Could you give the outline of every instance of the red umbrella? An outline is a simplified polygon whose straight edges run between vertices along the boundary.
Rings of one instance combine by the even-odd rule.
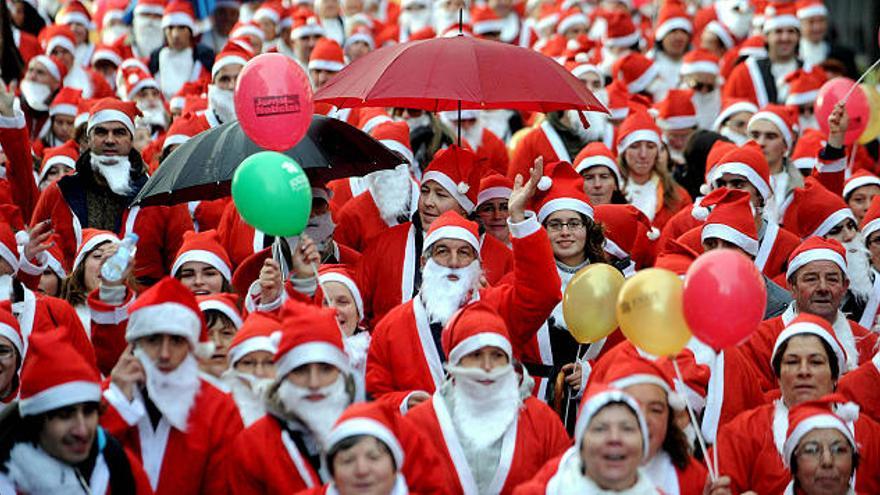
[[[509,109],[547,112],[571,109],[608,112],[601,102],[575,77],[558,62],[536,51],[504,43],[460,36],[415,41],[379,49],[357,60],[338,73],[314,95],[314,101],[330,103],[340,108],[368,106],[413,108],[434,111],[465,109]]]

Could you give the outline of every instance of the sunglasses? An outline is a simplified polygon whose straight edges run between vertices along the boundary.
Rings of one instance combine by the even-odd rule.
[[[697,92],[708,93],[714,91],[716,85],[713,83],[704,83],[696,81],[690,81],[688,86],[692,89]]]

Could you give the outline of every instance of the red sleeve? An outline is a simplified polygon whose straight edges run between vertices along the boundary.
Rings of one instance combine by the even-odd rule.
[[[0,117],[0,144],[7,158],[6,170],[12,196],[15,203],[20,209],[24,219],[29,219],[33,214],[40,194],[33,173],[34,169],[31,154],[30,140],[25,123],[24,114],[13,117]]]
[[[99,289],[95,289],[89,296],[87,302],[91,315],[91,340],[96,356],[99,369],[103,376],[108,376],[127,346],[125,335],[128,317],[127,308],[135,299],[134,292],[127,288],[123,304],[119,306],[114,306],[101,300],[99,296]]]
[[[372,399],[380,399],[391,403],[399,407],[404,399],[413,391],[409,390],[401,391],[394,388],[395,379],[387,363],[392,360],[393,348],[393,343],[390,338],[391,326],[390,317],[379,322],[373,333],[368,351],[366,363],[365,383],[367,392]]]
[[[751,474],[750,466],[756,456],[746,447],[752,443],[747,435],[743,435],[741,421],[735,421],[721,426],[719,431],[715,446],[711,449],[708,457],[717,456],[719,476],[729,476],[732,482],[730,486],[732,493],[740,493],[749,489]],[[765,432],[761,434],[769,434]]]
[[[360,223],[356,215],[352,213],[352,209],[343,207],[337,214],[337,225],[334,231],[333,237],[335,241],[356,250],[363,250],[364,246],[359,242],[361,240]]]
[[[251,430],[245,430],[238,434],[232,443],[232,447],[229,453],[230,457],[229,469],[227,471],[228,490],[236,495],[261,495],[266,493],[265,483],[260,475],[263,471],[259,465],[259,456],[250,455],[249,452],[256,447],[248,442],[249,437],[246,433]]]

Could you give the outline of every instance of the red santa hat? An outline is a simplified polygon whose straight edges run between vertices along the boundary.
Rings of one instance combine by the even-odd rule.
[[[472,212],[476,205],[480,176],[480,168],[476,156],[472,150],[453,145],[437,152],[422,177],[422,185],[432,180],[439,184],[456,199],[460,206],[468,213]]]
[[[819,67],[814,67],[809,70],[800,68],[788,74],[785,79],[789,86],[789,92],[785,100],[786,105],[802,106],[814,104],[817,98],[819,90],[827,80],[827,74]]]
[[[629,105],[631,97],[626,85],[621,80],[615,80],[605,87],[608,95],[608,103],[607,107],[609,111],[612,120],[624,120],[628,115],[630,110]]]
[[[70,27],[66,25],[55,24],[51,24],[42,29],[39,34],[38,40],[45,55],[50,55],[55,48],[60,47],[66,49],[72,54],[76,52],[76,43],[74,34]]]
[[[95,100],[91,99],[82,99],[78,102],[77,109],[77,115],[74,122],[74,127],[77,128],[87,123],[89,118],[91,114],[91,108],[93,105]]]
[[[770,177],[769,165],[760,147],[755,142],[750,142],[740,147],[735,147],[723,155],[718,162],[710,170],[707,182],[712,185],[724,174],[730,174],[744,177],[758,192],[766,202],[771,196]]]
[[[294,39],[311,36],[325,36],[325,31],[318,18],[309,11],[305,11],[295,15],[291,31],[291,38]]]
[[[561,13],[559,21],[556,26],[556,33],[561,35],[571,28],[580,25],[586,28],[589,23],[586,17],[580,9],[572,8]]]
[[[392,151],[396,152],[403,156],[410,164],[415,164],[415,159],[410,145],[409,126],[404,122],[395,122],[388,118],[387,120],[383,119],[381,123],[372,128],[369,134]]]
[[[55,79],[62,83],[68,72],[67,67],[57,57],[39,54],[33,57],[29,63],[30,64],[39,64],[44,67],[49,74]]]
[[[344,265],[322,265],[318,272],[319,292],[324,283],[334,282],[342,284],[350,293],[358,313],[359,320],[365,316],[363,299],[362,294],[357,284],[355,275]],[[321,297],[316,293],[316,299],[321,300]]]
[[[503,28],[503,21],[490,6],[477,6],[472,9],[471,21],[473,33],[479,37],[488,33],[500,33]]]
[[[766,40],[763,35],[759,34],[747,38],[737,47],[737,51],[733,52],[732,55],[735,54],[737,58],[741,57],[744,58],[748,57],[759,58],[767,57]],[[729,75],[729,71],[724,73]]]
[[[118,67],[122,64],[123,60],[122,56],[117,46],[113,45],[99,44],[95,46],[90,62],[93,67],[100,61],[108,61]]]
[[[375,127],[386,122],[394,122],[383,107],[365,107],[359,112],[357,126],[364,132],[372,135],[372,132]]]
[[[335,316],[336,310],[329,308],[324,308],[289,299],[284,305],[281,312],[282,324],[282,333],[278,350],[275,355],[276,371],[277,380],[281,380],[298,367],[312,363],[323,363],[332,365],[344,373],[350,373],[350,362],[343,345],[342,336]]]
[[[660,9],[658,14],[654,36],[655,40],[661,40],[674,30],[682,30],[689,34],[693,34],[693,25],[687,12],[682,4],[675,2],[665,2]]]
[[[714,186],[713,181],[715,174],[714,168],[719,164],[724,156],[729,152],[738,148],[734,143],[722,140],[716,140],[710,149],[706,159],[706,168],[704,176],[704,184],[701,185],[700,190],[701,194],[708,194]],[[768,175],[769,173],[769,164],[768,166]]]
[[[125,19],[127,2],[120,2],[115,4],[111,3],[100,17],[97,28],[102,30],[112,22],[117,21],[125,24]]]
[[[195,33],[195,14],[192,6],[190,2],[179,0],[174,0],[166,5],[163,11],[161,23],[162,30],[174,26],[181,26],[189,28],[191,32]]]
[[[871,234],[872,234],[880,229],[880,194],[872,198],[870,205],[860,224],[860,230],[866,243]]]
[[[675,386],[672,379],[657,362],[639,356],[621,355],[621,360],[615,362],[615,366],[609,367],[607,372],[601,379],[614,388],[621,390],[634,385],[651,384],[662,388],[667,395],[667,401],[670,407],[677,411],[683,411],[686,407],[684,400],[675,390]]]
[[[132,67],[123,71],[122,86],[125,101],[133,101],[139,92],[144,89],[151,88],[158,90],[160,89],[158,84],[151,74],[136,67]]]
[[[794,2],[776,2],[767,6],[764,10],[764,14],[763,33],[766,34],[778,29],[789,28],[800,30],[800,22],[796,14],[796,7]]]
[[[70,1],[60,10],[55,19],[55,23],[66,25],[74,23],[80,24],[91,30],[95,28],[88,10],[80,1],[76,0]]]
[[[817,166],[819,153],[826,146],[826,137],[819,129],[806,129],[799,138],[790,157],[793,164],[800,170],[811,170]]]
[[[118,236],[112,232],[98,229],[86,228],[82,230],[82,241],[77,250],[72,265],[72,271],[75,271],[84,260],[95,248],[104,243],[111,242],[115,244],[120,242]]]
[[[680,75],[688,75],[700,73],[706,73],[718,76],[720,72],[720,59],[714,53],[704,49],[700,48],[689,51],[685,54],[682,60],[682,64],[680,70]]]
[[[701,242],[711,238],[724,240],[737,246],[747,253],[753,256],[757,255],[759,245],[758,234],[755,224],[754,213],[749,194],[744,191],[725,188],[718,188],[702,198],[700,205],[704,208],[712,208],[701,231]]]
[[[47,249],[46,253],[48,266],[60,279],[64,279],[70,271],[67,266],[63,253],[60,247],[60,243],[56,242]]]
[[[537,185],[537,190],[532,199],[531,209],[536,212],[538,222],[542,223],[553,213],[560,210],[572,210],[593,219],[594,211],[584,191],[584,179],[568,162],[556,161],[544,165],[544,173]]]
[[[248,36],[258,37],[261,41],[265,41],[265,35],[261,28],[253,21],[247,22],[238,21],[234,26],[230,34],[230,38],[236,38]]]
[[[490,346],[499,348],[505,352],[509,360],[513,360],[513,351],[506,323],[491,306],[481,301],[477,301],[463,307],[454,314],[444,329],[441,336],[441,343],[444,351],[448,357],[448,362],[454,366],[458,365],[462,357],[481,348]]]
[[[637,52],[631,52],[614,63],[612,67],[612,77],[623,82],[630,93],[638,93],[645,90],[650,84],[659,74],[658,68],[651,59]]]
[[[688,89],[670,89],[665,98],[655,106],[658,113],[657,123],[660,128],[664,130],[680,130],[693,128],[697,126],[696,110],[692,100],[693,92]]]
[[[805,181],[805,187],[795,189],[792,203],[796,208],[795,212],[796,224],[792,226],[802,239],[811,236],[824,236],[833,228],[846,219],[851,219],[856,223],[855,216],[842,197],[828,190],[814,178],[808,177]]]
[[[130,344],[140,338],[158,334],[174,335],[185,338],[190,344],[198,357],[209,357],[214,352],[214,346],[209,340],[203,316],[195,297],[188,288],[175,278],[167,276],[141,294],[128,309],[129,316],[125,337]]]
[[[383,402],[365,402],[351,405],[339,417],[327,438],[328,451],[332,451],[336,445],[345,440],[353,437],[368,436],[374,437],[384,444],[391,454],[398,474],[401,470],[405,459],[404,452],[399,436],[401,432],[398,424],[400,415],[392,406]],[[398,490],[392,490],[395,494]]]
[[[502,199],[507,200],[512,192],[513,186],[513,181],[505,176],[498,173],[491,173],[480,180],[480,189],[477,200],[478,206],[489,200],[496,199]]]
[[[727,50],[734,48],[737,43],[736,36],[732,33],[728,27],[718,20],[713,20],[708,23],[704,29],[718,38]]]
[[[615,11],[607,16],[607,29],[603,40],[603,44],[608,47],[629,47],[634,45],[639,42],[640,36],[628,12]]]
[[[7,300],[0,302],[0,336],[8,339],[18,353],[19,358],[17,363],[21,363],[24,354],[23,339],[20,330],[20,326],[18,321],[12,312],[11,302]]]
[[[350,36],[345,39],[344,46],[346,49],[355,42],[362,42],[368,45],[371,50],[375,49],[376,45],[375,38],[371,29],[366,26],[357,26],[352,32]]]
[[[268,20],[278,25],[284,16],[284,8],[281,2],[273,1],[268,1],[262,3],[254,13],[253,18],[257,23],[263,20]]]
[[[831,325],[824,319],[815,315],[807,313],[799,313],[783,330],[777,337],[774,344],[771,357],[771,362],[775,361],[777,355],[782,345],[791,338],[797,336],[806,336],[811,335],[817,337],[832,349],[833,355],[828,357],[837,361],[838,369],[842,374],[846,369],[846,355],[843,347],[837,338]]]
[[[282,322],[271,313],[261,312],[253,312],[248,315],[231,341],[228,352],[228,360],[231,369],[239,361],[250,353],[261,351],[269,352],[274,356],[277,352],[281,334]]]
[[[822,0],[798,0],[796,3],[796,14],[798,19],[806,19],[812,17],[828,17],[829,11]]]
[[[211,74],[212,80],[219,72],[223,68],[230,65],[238,64],[243,66],[247,64],[251,56],[251,55],[233,41],[230,41],[216,57],[213,65],[211,69]]]
[[[621,124],[615,136],[617,142],[616,146],[618,155],[622,154],[628,147],[638,142],[645,141],[653,143],[659,147],[661,142],[660,131],[651,115],[646,111],[640,110],[636,110],[631,112]]]
[[[201,262],[210,265],[221,273],[227,282],[231,281],[232,277],[231,263],[228,254],[220,243],[215,229],[201,232],[188,231],[184,234],[183,241],[171,268],[171,274],[175,276],[184,264],[191,261]]]
[[[143,115],[133,102],[123,102],[113,98],[107,97],[99,100],[93,104],[88,122],[87,132],[91,132],[94,126],[108,122],[117,122],[121,123],[134,135],[135,128],[134,123],[135,118]]]
[[[642,439],[643,460],[648,459],[650,446],[648,429],[647,424],[639,404],[633,397],[618,389],[602,383],[594,383],[587,388],[582,398],[574,432],[574,445],[576,452],[580,452],[583,444],[583,439],[590,422],[604,407],[613,404],[621,403],[627,406],[637,418]]]
[[[590,63],[584,63],[576,61],[570,69],[570,72],[576,77],[580,78],[586,74],[591,73],[596,74],[600,79],[604,81],[604,77],[599,67],[594,64]]]
[[[609,169],[615,176],[618,186],[623,185],[623,179],[615,156],[609,148],[602,142],[598,141],[590,143],[579,152],[574,161],[574,166],[575,170],[579,175],[590,169],[599,166],[603,166]]]
[[[722,109],[718,116],[713,123],[713,130],[719,132],[724,122],[732,116],[738,113],[745,112],[756,114],[758,111],[758,107],[753,103],[745,99],[725,98],[722,101]]]
[[[50,106],[49,111],[50,116],[61,115],[76,117],[77,113],[77,103],[81,98],[82,90],[68,87],[63,87],[58,92],[53,99]]]
[[[45,149],[38,177],[38,182],[41,182],[54,164],[72,169],[76,169],[76,162],[79,157],[79,148],[75,141],[70,140],[59,146]]]
[[[153,15],[162,16],[164,12],[165,0],[138,0],[134,9],[134,15]]]
[[[748,126],[750,131],[755,122],[762,120],[768,121],[777,127],[785,142],[789,150],[792,149],[796,135],[796,130],[798,123],[798,117],[796,107],[773,104],[768,104],[755,113],[750,120]]]
[[[853,431],[850,426],[858,419],[859,407],[841,394],[832,394],[815,401],[810,401],[796,405],[789,411],[787,436],[783,445],[783,460],[786,468],[790,468],[794,457],[795,451],[801,440],[810,432],[817,429],[829,429],[838,431],[846,438],[854,452],[858,452],[859,448]],[[841,404],[835,411],[832,407],[836,404]]]
[[[19,404],[19,413],[23,416],[33,416],[76,404],[87,402],[101,402],[101,378],[95,362],[94,354],[88,355],[90,348],[84,349],[79,346],[74,332],[81,331],[62,326],[47,332],[35,332],[29,337],[28,354],[21,371],[21,384]]]
[[[476,252],[478,256],[480,251],[479,232],[478,225],[474,222],[466,219],[453,210],[449,210],[441,215],[432,222],[424,242],[423,255],[429,252],[434,243],[441,239],[457,239],[468,243]]]
[[[845,181],[843,191],[843,197],[846,201],[854,191],[864,186],[873,185],[880,186],[880,178],[864,169],[860,169],[853,174],[850,178]]]
[[[209,310],[217,311],[221,313],[231,321],[236,329],[239,329],[243,323],[241,313],[238,308],[238,295],[227,293],[214,294],[197,296],[197,302],[200,309],[203,313]]]
[[[14,274],[18,272],[20,266],[18,248],[18,244],[15,233],[8,222],[4,221],[0,223],[0,258],[9,264]]]
[[[549,3],[544,3],[539,6],[538,19],[536,25],[536,29],[539,31],[554,31],[556,23],[559,21],[560,15],[560,11],[556,4],[548,2]]]
[[[204,130],[204,125],[201,120],[196,114],[187,114],[175,119],[169,128],[162,146],[163,150],[167,147],[173,145],[179,145],[188,141],[188,140]]]
[[[330,38],[320,38],[316,44],[310,55],[308,66],[308,70],[321,70],[333,72],[339,72],[345,65],[344,56],[342,48],[336,41]]]
[[[659,237],[659,231],[651,225],[650,219],[633,205],[626,204],[595,205],[595,220],[605,226],[605,243],[604,248],[605,252],[619,259],[632,258],[633,251],[637,246],[640,236],[646,236],[651,242]]]
[[[826,239],[816,236],[812,236],[805,240],[793,251],[789,257],[788,267],[786,273],[786,279],[791,279],[797,270],[809,263],[815,261],[829,261],[835,263],[841,270],[846,278],[846,250],[840,242],[834,239]]]

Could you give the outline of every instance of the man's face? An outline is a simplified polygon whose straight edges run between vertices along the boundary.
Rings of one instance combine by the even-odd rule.
[[[812,16],[801,20],[801,31],[806,39],[811,42],[816,43],[820,42],[824,40],[828,30],[828,24],[826,16]]]
[[[509,215],[508,206],[508,200],[504,198],[494,198],[485,201],[478,206],[476,210],[477,216],[487,232],[503,242],[507,243],[509,239],[509,232],[507,224],[507,220]]]
[[[857,188],[851,192],[847,201],[848,204],[855,215],[857,220],[860,222],[867,212],[871,202],[876,195],[880,194],[880,186],[870,184]]]
[[[74,54],[65,48],[59,46],[55,46],[49,55],[56,57],[69,69],[73,66],[75,59]]]
[[[695,131],[696,127],[693,128],[672,130],[664,131],[664,135],[669,146],[673,150],[683,152],[690,137]]]
[[[48,70],[41,64],[37,62],[31,62],[26,72],[25,79],[31,81],[49,86],[52,91],[58,90],[61,82],[54,78]]]
[[[309,363],[296,368],[287,375],[287,380],[296,386],[314,391],[318,391],[335,383],[340,374],[340,370],[331,364],[323,363]],[[315,397],[315,400],[320,400],[325,397]]]
[[[767,36],[768,51],[769,59],[774,60],[786,61],[795,57],[797,51],[799,39],[799,31],[792,27],[785,27],[770,31]]]
[[[687,50],[690,40],[690,34],[681,29],[675,29],[666,35],[661,42],[665,52],[671,56],[676,57],[682,56]]]
[[[213,16],[213,25],[215,30],[222,35],[228,35],[239,18],[239,9],[227,6],[223,6],[215,9]]]
[[[87,27],[79,23],[70,23],[68,25],[73,32],[75,40],[75,43],[77,46],[87,42],[88,38],[89,32]]]
[[[729,189],[741,190],[749,193],[751,204],[757,207],[763,206],[763,199],[758,191],[752,183],[747,180],[744,176],[735,174],[725,173],[715,181],[715,187],[718,188],[725,187]]]
[[[467,215],[465,211],[455,198],[442,186],[434,180],[429,180],[421,185],[418,203],[418,212],[424,229],[427,230],[431,223],[435,219],[447,211],[454,210],[463,216]]]
[[[354,41],[349,44],[345,49],[348,59],[352,62],[363,56],[367,54],[371,51],[370,45],[365,42],[361,41]]]
[[[182,336],[158,333],[140,338],[135,342],[136,346],[144,351],[148,357],[161,372],[166,373],[174,371],[185,359],[189,354],[191,350],[188,340]]]
[[[687,88],[691,89],[695,92],[700,93],[710,93],[715,90],[717,83],[717,77],[713,74],[705,72],[697,72],[682,76],[682,80]]]
[[[164,33],[165,31],[166,44],[173,50],[180,51],[191,47],[192,41],[192,34],[188,27],[182,26],[172,26],[165,28]]]
[[[98,422],[98,403],[82,403],[51,411],[45,415],[45,419],[38,437],[39,446],[47,453],[58,460],[71,465],[81,463],[87,459],[91,450],[95,438]]]
[[[810,262],[798,269],[793,276],[790,282],[796,302],[799,311],[819,316],[831,322],[835,320],[841,301],[849,286],[849,282],[838,265],[833,262],[821,260]]]
[[[294,38],[293,43],[294,52],[299,60],[307,63],[307,62],[314,47],[317,42],[321,37],[320,35],[311,35],[307,36],[303,36]]]
[[[463,356],[459,361],[458,365],[467,368],[479,368],[490,373],[493,369],[507,365],[510,361],[507,355],[501,348],[493,346],[486,346],[469,353]]]
[[[120,122],[106,122],[94,126],[89,133],[89,147],[94,154],[105,155],[126,156],[131,151],[133,139],[131,132]]]
[[[435,242],[431,249],[431,258],[439,265],[448,268],[465,268],[477,259],[477,254],[473,247],[468,243],[462,240],[447,238],[443,238]]]
[[[145,88],[139,91],[135,96],[135,100],[139,105],[140,108],[153,108],[162,104],[162,95],[158,89],[150,87],[151,88]]]
[[[310,76],[316,90],[326,84],[337,72],[320,69],[310,69]]]
[[[776,125],[765,119],[753,121],[748,127],[748,134],[751,139],[757,142],[760,146],[764,155],[771,167],[771,172],[774,165],[781,165],[783,159],[786,155],[788,151],[788,147],[782,134]]]
[[[74,132],[74,123],[75,117],[67,115],[57,114],[52,119],[52,133],[61,141],[66,141],[73,138]]]
[[[214,77],[213,82],[218,88],[226,90],[234,90],[236,81],[238,76],[243,69],[243,65],[239,64],[229,64],[221,68]]]
[[[604,166],[594,166],[582,171],[581,174],[584,179],[584,189],[590,200],[591,204],[595,205],[600,204],[610,204],[613,192],[617,189],[617,180],[612,170]]]

